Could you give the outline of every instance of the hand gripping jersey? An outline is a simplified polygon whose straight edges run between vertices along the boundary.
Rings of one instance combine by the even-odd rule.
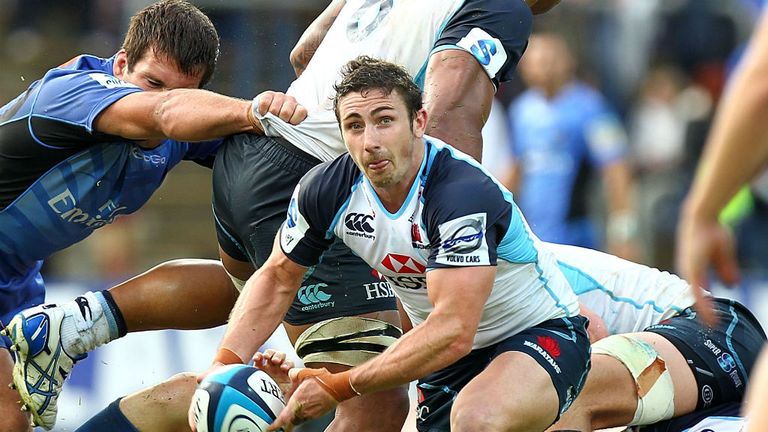
[[[611,334],[638,332],[678,313],[694,304],[694,298],[689,288],[689,284],[675,275],[590,249],[544,242],[545,247],[553,251],[562,270],[574,291],[578,296],[579,302],[602,317]]]
[[[578,310],[576,297],[558,267],[554,257],[531,232],[508,191],[469,157],[436,139],[428,137],[424,140],[425,152],[419,172],[401,209],[393,214],[384,208],[370,184],[348,154],[318,166],[308,173],[297,186],[289,206],[287,219],[280,231],[280,245],[290,259],[304,266],[314,265],[326,247],[331,244],[334,235],[339,237],[395,290],[414,325],[422,324],[433,308],[427,295],[426,273],[432,269],[472,266],[497,266],[496,280],[481,319],[474,343],[474,349],[485,347],[549,319],[576,315]]]
[[[83,239],[96,229],[113,221],[117,216],[134,212],[143,205],[160,185],[170,169],[183,159],[203,160],[213,155],[220,145],[220,141],[194,144],[166,140],[154,149],[143,149],[135,142],[97,132],[93,128],[94,119],[107,107],[124,96],[141,91],[138,87],[120,80],[112,75],[114,59],[105,59],[84,55],[75,58],[67,64],[50,70],[18,97],[0,109],[0,319],[33,296],[42,301],[42,281],[37,274],[40,260]]]
[[[308,111],[308,118],[295,127],[270,114],[262,119],[267,135],[283,137],[304,151],[324,161],[330,160],[346,151],[333,110],[334,92],[332,86],[341,79],[340,70],[349,61],[363,54],[396,63],[404,67],[421,87],[423,83],[430,54],[445,49],[459,49],[472,53],[494,83],[509,80],[526,46],[532,23],[532,16],[525,0],[348,0],[302,74],[288,89],[287,94],[294,96]]]

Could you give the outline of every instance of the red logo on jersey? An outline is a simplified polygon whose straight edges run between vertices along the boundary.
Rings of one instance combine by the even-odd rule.
[[[396,273],[403,274],[423,274],[426,270],[426,266],[420,263],[408,256],[396,254],[388,254],[381,263],[386,268]]]
[[[537,341],[538,345],[542,348],[554,358],[559,357],[561,353],[559,345],[556,340],[551,337],[547,336],[537,336]]]
[[[419,227],[418,225],[414,223],[411,227],[411,234],[412,240],[413,242],[422,243],[422,239],[420,233]]]
[[[416,386],[417,396],[417,402],[420,404],[424,402],[425,398],[421,389],[417,387]]]

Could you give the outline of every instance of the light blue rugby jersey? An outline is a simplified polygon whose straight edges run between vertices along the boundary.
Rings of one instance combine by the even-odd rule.
[[[320,165],[308,173],[296,188],[280,236],[282,249],[293,261],[306,266],[314,265],[334,236],[339,237],[389,283],[401,300],[414,325],[424,321],[433,308],[427,295],[426,274],[430,269],[474,266],[497,266],[497,273],[492,292],[486,303],[473,348],[485,347],[549,319],[570,317],[578,313],[576,297],[559,268],[553,254],[531,233],[511,194],[468,156],[429,136],[425,141],[425,153],[419,172],[402,207],[395,214],[386,210],[370,184],[348,154]]]

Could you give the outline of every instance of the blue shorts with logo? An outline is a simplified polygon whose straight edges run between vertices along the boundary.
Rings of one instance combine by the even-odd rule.
[[[7,326],[14,315],[24,309],[43,303],[45,298],[45,289],[40,270],[44,261],[36,261],[27,266],[21,264],[12,266],[13,259],[0,256],[0,320],[3,326]],[[0,335],[0,348],[9,348],[10,340]]]
[[[550,376],[559,398],[560,409],[558,417],[569,407],[582,388],[591,364],[590,360],[591,348],[586,328],[588,320],[582,316],[549,320],[514,335],[496,344],[483,348],[474,350],[454,364],[420,379],[417,385],[418,400],[417,415],[417,428],[419,432],[443,432],[450,431],[450,414],[453,402],[459,393],[471,380],[482,372],[496,357],[505,352],[515,351],[525,353],[534,359]]]
[[[715,311],[719,319],[718,324],[710,329],[697,319],[695,310],[691,307],[671,318],[643,330],[659,334],[671,342],[686,359],[695,377],[698,388],[698,396],[697,411],[732,402],[741,402],[744,396],[750,374],[760,351],[766,340],[766,335],[754,315],[744,306],[734,300],[719,298],[713,298]]]

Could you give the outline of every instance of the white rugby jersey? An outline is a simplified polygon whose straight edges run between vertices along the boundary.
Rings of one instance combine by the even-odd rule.
[[[578,302],[552,254],[530,230],[509,192],[468,156],[434,138],[426,137],[424,157],[419,172],[401,209],[393,214],[385,209],[371,185],[348,154],[318,166],[308,173],[297,186],[289,206],[287,219],[280,231],[281,248],[291,260],[305,266],[314,265],[335,236],[339,237],[389,283],[401,300],[414,326],[422,323],[433,309],[427,294],[426,274],[430,269],[469,266],[498,266],[493,288],[484,310],[474,342],[474,349],[488,346],[549,319],[572,316],[578,313]]]
[[[283,137],[304,151],[324,161],[329,161],[346,151],[333,110],[334,84],[340,80],[342,67],[349,61],[363,54],[389,61],[403,66],[419,86],[422,86],[430,53],[449,48],[466,50],[475,56],[495,83],[501,78],[507,79],[525,48],[530,25],[530,12],[524,0],[506,0],[496,5],[497,11],[474,13],[478,7],[465,0],[347,0],[302,75],[286,91],[308,110],[308,118],[295,127],[270,114],[261,118],[267,135]],[[461,16],[455,16],[465,6]],[[495,21],[484,17],[496,16]]]
[[[673,274],[622,259],[618,257],[590,249],[544,242],[545,247],[553,251],[565,275],[574,291],[578,296],[579,302],[602,317],[610,334],[638,332],[667,318],[693,305],[695,300],[687,282]]]
[[[718,416],[712,416],[706,418],[694,426],[681,432],[741,432],[745,430],[747,425],[744,417]]]

